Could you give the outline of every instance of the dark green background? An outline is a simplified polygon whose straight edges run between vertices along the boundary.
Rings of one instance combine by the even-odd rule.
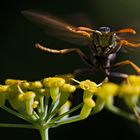
[[[6,78],[25,79],[32,81],[41,79],[46,76],[51,76],[57,74],[62,74],[71,72],[77,68],[86,67],[76,54],[71,54],[62,56],[51,54],[46,53],[39,50],[34,47],[34,43],[41,43],[51,48],[55,48],[60,49],[70,47],[80,47],[75,45],[64,42],[47,36],[37,27],[33,24],[28,21],[21,15],[20,11],[27,9],[43,9],[50,13],[52,13],[57,16],[62,17],[67,16],[66,20],[69,20],[76,25],[82,25],[86,23],[85,21],[80,18],[75,19],[74,15],[84,13],[89,17],[92,23],[94,28],[101,26],[108,26],[114,29],[118,29],[126,27],[131,27],[136,29],[140,36],[140,1],[138,0],[95,0],[18,0],[16,1],[14,0],[10,1],[6,0],[0,2],[0,13],[1,17],[0,24],[1,24],[0,29],[0,78],[2,84]],[[91,139],[98,140],[102,138],[112,140],[124,139],[131,140],[136,140],[140,139],[140,127],[133,123],[104,110],[103,112],[93,117],[91,117],[86,120],[79,122],[63,126],[50,130],[50,140],[60,140],[68,139],[78,140]],[[28,140],[30,139],[39,140],[40,136],[38,132],[31,130],[8,128],[0,128],[0,134],[2,139],[8,140],[9,138],[17,140],[18,139],[24,139]],[[136,64],[140,65],[139,58],[140,50],[136,50],[125,54],[119,53],[117,61],[128,59],[133,60]],[[2,110],[0,110],[0,122],[22,122],[21,120],[14,117],[10,115]],[[128,73],[133,72],[130,67],[125,67],[123,71]],[[102,74],[97,73],[95,79],[102,79]],[[84,50],[87,48],[81,47]]]

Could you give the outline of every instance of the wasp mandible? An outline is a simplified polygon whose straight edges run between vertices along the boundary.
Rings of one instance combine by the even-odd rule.
[[[131,28],[126,28],[115,31],[113,31],[108,27],[100,27],[97,29],[93,29],[86,27],[76,27],[72,25],[66,23],[62,21],[43,12],[33,11],[28,10],[26,11],[22,11],[22,13],[25,17],[41,26],[49,35],[57,37],[68,42],[84,46],[88,46],[89,50],[90,48],[90,53],[91,54],[87,55],[82,51],[78,48],[69,48],[60,50],[52,49],[43,46],[39,44],[36,44],[36,47],[44,51],[50,52],[51,53],[62,54],[66,54],[71,52],[75,52],[80,56],[83,61],[88,67],[88,68],[79,70],[74,72],[75,75],[79,73],[89,73],[94,74],[96,70],[100,69],[101,67],[107,77],[112,76],[126,78],[128,77],[128,75],[123,73],[111,72],[111,68],[116,68],[125,65],[129,65],[138,73],[136,74],[140,74],[140,68],[130,60],[126,60],[112,65],[110,63],[115,57],[117,52],[124,46],[134,47],[140,47],[140,43],[132,42],[130,42],[128,38],[123,38],[120,36],[126,33],[132,34],[136,34],[135,30]]]

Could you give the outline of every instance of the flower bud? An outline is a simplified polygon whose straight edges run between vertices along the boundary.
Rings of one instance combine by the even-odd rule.
[[[84,90],[86,90],[92,93],[95,93],[97,89],[97,84],[89,80],[85,80],[85,81],[80,82],[80,87]]]
[[[41,82],[39,81],[34,81],[36,82],[31,82],[29,88],[30,89],[32,90],[42,88],[43,86]]]
[[[67,93],[71,93],[75,91],[76,89],[76,87],[72,85],[68,84],[64,84],[61,88],[60,86],[60,90]]]
[[[102,98],[106,98],[108,96],[115,96],[116,95],[119,88],[120,87],[116,84],[109,82],[108,83],[104,83],[101,87],[99,87],[96,94],[98,95],[96,96],[100,96]]]
[[[127,96],[132,95],[139,95],[140,93],[140,86],[136,85],[124,84],[123,83],[120,87],[119,94],[121,96],[129,95]]]
[[[128,75],[127,81],[130,83],[128,84],[135,85],[140,85],[140,76],[136,75],[131,75],[129,77]]]
[[[53,101],[54,103],[57,99],[58,101],[58,99],[60,96],[59,88],[65,84],[65,80],[61,78],[55,77],[48,77],[50,78],[45,78],[43,82],[44,86],[51,88],[50,89],[50,94]]]
[[[60,106],[64,104],[68,99],[71,93],[75,91],[76,89],[76,87],[72,85],[68,84],[64,84],[61,88],[60,86],[60,93],[61,91],[60,100],[59,106],[60,104]]]
[[[45,78],[43,82],[43,84],[47,87],[60,87],[64,85],[65,84],[65,80],[61,78],[55,77],[48,77],[50,78]]]

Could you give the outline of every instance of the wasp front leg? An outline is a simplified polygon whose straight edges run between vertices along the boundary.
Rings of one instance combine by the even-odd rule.
[[[92,65],[89,59],[80,49],[76,48],[60,49],[62,50],[51,49],[43,46],[39,44],[36,44],[35,47],[47,52],[58,54],[66,54],[72,52],[76,52],[80,57],[83,61],[84,63],[90,66],[92,66]]]

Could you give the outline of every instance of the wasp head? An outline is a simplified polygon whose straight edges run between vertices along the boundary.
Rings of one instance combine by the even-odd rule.
[[[101,27],[96,30],[94,31],[97,31],[93,33],[93,46],[97,51],[98,54],[107,54],[107,55],[111,53],[114,48],[116,47],[116,43],[117,37],[116,33],[111,31],[112,30],[108,27]]]

